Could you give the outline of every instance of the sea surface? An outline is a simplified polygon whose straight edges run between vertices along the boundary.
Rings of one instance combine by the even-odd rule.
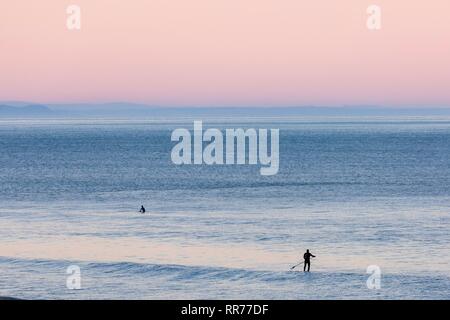
[[[193,119],[0,119],[0,295],[28,299],[349,299],[450,299],[450,119],[410,118],[344,118],[202,119],[205,128],[274,128],[280,130],[280,167],[277,176],[261,176],[260,165],[174,165],[171,160],[171,132],[177,128],[193,129]],[[67,287],[69,266],[78,266],[81,272],[81,290],[72,290]],[[380,267],[380,289],[369,289],[367,267],[373,265]],[[292,266],[298,263],[307,248],[314,254],[310,273],[302,273],[302,265],[291,271]],[[142,204],[147,208],[146,215],[137,212]]]

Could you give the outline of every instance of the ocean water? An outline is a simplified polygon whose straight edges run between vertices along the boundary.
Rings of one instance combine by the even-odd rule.
[[[193,121],[170,119],[152,120],[62,119],[0,119],[0,295],[31,299],[225,299],[450,299],[450,121],[421,118],[407,119],[204,119],[204,126],[218,128],[280,128],[280,169],[276,176],[261,176],[258,165],[173,165],[169,155],[175,143],[170,141],[171,132],[176,128],[192,129]],[[312,272],[308,274],[289,269],[299,261],[307,247],[317,256],[312,262]],[[66,268],[75,264],[81,269],[81,290],[68,290]],[[372,264],[381,269],[380,289],[367,288],[367,268]],[[148,209],[146,215],[138,214],[141,203]]]

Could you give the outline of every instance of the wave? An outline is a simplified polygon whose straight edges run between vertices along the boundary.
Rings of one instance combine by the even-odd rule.
[[[291,281],[293,279],[298,279],[299,276],[303,276],[307,279],[321,279],[326,281],[332,278],[334,282],[351,278],[356,278],[367,279],[366,272],[348,272],[340,271],[335,273],[327,272],[318,272],[306,273],[288,270],[284,271],[259,270],[235,268],[168,264],[152,264],[132,262],[84,262],[60,260],[24,259],[5,257],[0,257],[0,264],[7,264],[18,267],[25,267],[30,270],[42,268],[55,269],[65,269],[71,265],[79,265],[82,269],[92,272],[99,272],[113,276],[129,275],[160,276],[166,276],[182,280],[208,279],[219,280],[251,280],[267,282]],[[434,275],[432,276],[412,274],[390,274],[385,276],[391,277],[407,279],[427,278],[440,279],[450,282],[450,277],[443,275]]]
[[[13,266],[26,268],[30,270],[43,268],[50,269],[65,269],[71,265],[78,265],[83,270],[91,272],[98,272],[112,276],[135,275],[143,275],[148,277],[157,276],[168,277],[179,280],[191,280],[202,279],[221,280],[238,281],[238,280],[271,282],[274,281],[289,281],[298,277],[301,273],[288,270],[284,271],[255,270],[234,268],[218,267],[181,265],[171,264],[150,264],[131,262],[83,262],[59,260],[23,259],[4,257],[0,257],[0,263],[8,264]],[[327,273],[319,272],[309,274],[310,277],[327,276]],[[339,273],[343,277],[351,275],[351,273]]]
[[[382,274],[382,291],[370,290],[366,287],[367,275],[364,270],[360,272],[310,272],[249,270],[220,267],[178,265],[166,264],[149,264],[130,262],[80,262],[72,261],[5,258],[0,256],[0,281],[3,285],[0,294],[5,297],[18,297],[26,299],[75,299],[165,299],[305,299],[448,299],[450,295],[450,277],[433,274],[433,275]],[[67,268],[72,265],[79,265],[83,278],[83,289],[76,292],[66,290],[64,278]],[[39,274],[39,276],[23,277],[27,274]]]

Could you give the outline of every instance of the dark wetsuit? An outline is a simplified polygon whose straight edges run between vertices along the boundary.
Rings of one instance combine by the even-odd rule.
[[[306,252],[303,257],[304,257],[304,271],[305,271],[309,272],[310,270],[310,259],[311,257],[315,257],[315,256],[308,252]]]

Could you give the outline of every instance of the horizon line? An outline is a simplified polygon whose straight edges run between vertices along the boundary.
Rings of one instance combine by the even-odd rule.
[[[31,105],[56,106],[73,106],[77,105],[82,106],[86,106],[91,105],[96,106],[119,105],[126,105],[153,108],[163,108],[174,109],[178,108],[209,109],[256,108],[263,109],[275,109],[314,108],[342,109],[347,108],[376,109],[450,109],[450,105],[431,105],[427,106],[421,105],[381,105],[360,104],[323,105],[274,105],[155,105],[148,103],[121,101],[97,102],[40,102],[16,100],[0,100],[0,104],[6,105],[13,104],[27,106]]]

